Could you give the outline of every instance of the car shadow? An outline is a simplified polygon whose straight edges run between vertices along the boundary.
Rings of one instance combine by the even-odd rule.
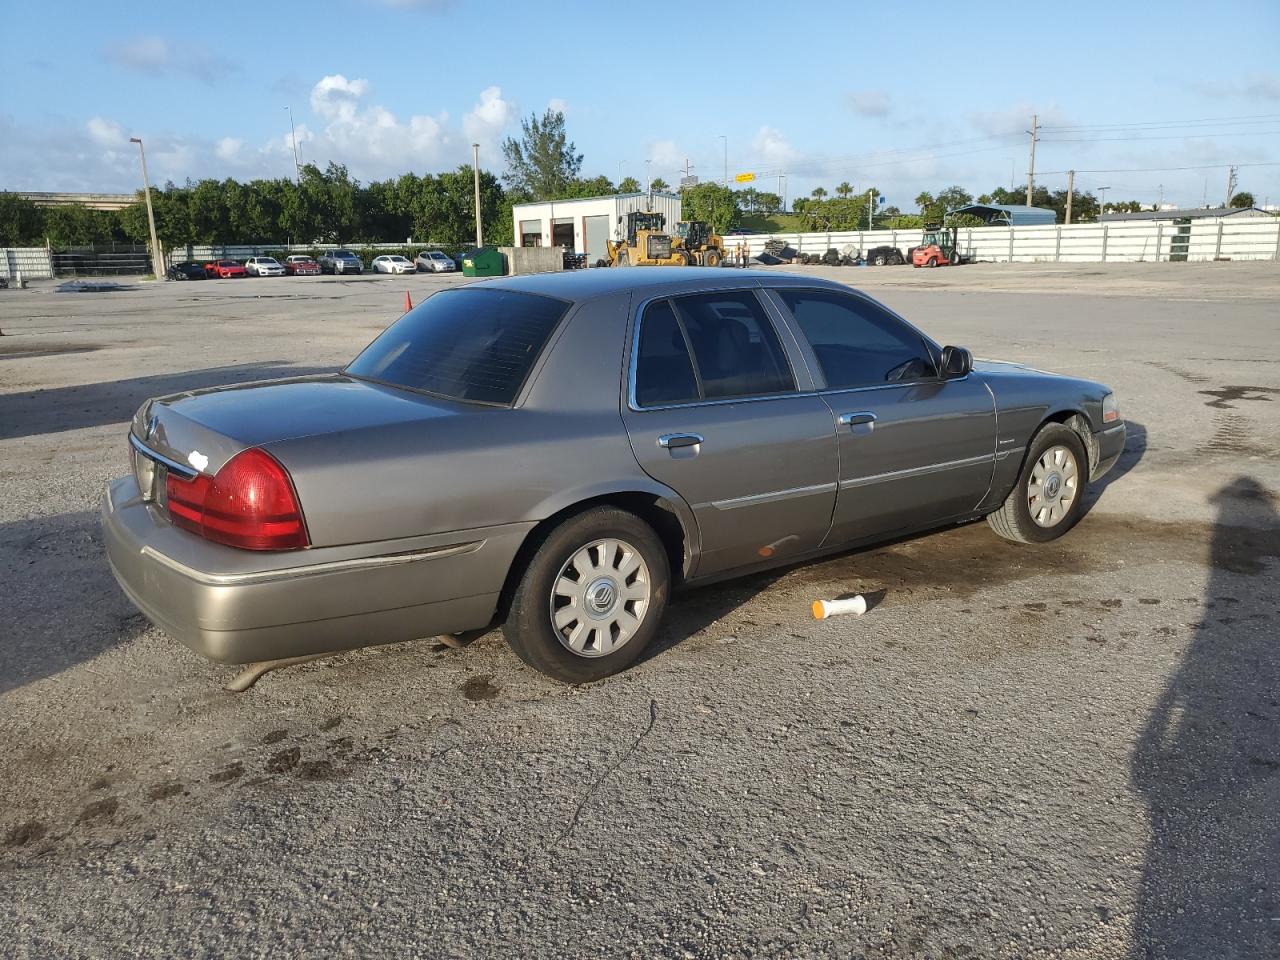
[[[149,398],[200,388],[276,378],[334,372],[336,367],[292,366],[283,360],[240,364],[47,389],[3,395],[3,415],[0,419],[0,439],[36,436],[129,421],[140,405]]]
[[[1131,758],[1131,782],[1148,807],[1151,832],[1139,891],[1130,957],[1135,960],[1159,957],[1259,958],[1280,956],[1280,676],[1275,597],[1279,595],[1280,522],[1275,496],[1253,478],[1241,476],[1219,490],[1212,499],[1217,511],[1209,552],[1209,577],[1196,630],[1141,731]]]
[[[105,560],[97,512],[82,511],[0,524],[0,577],[5,593],[4,625],[0,633],[0,694],[88,661],[111,648],[141,635],[150,625],[119,590]]]

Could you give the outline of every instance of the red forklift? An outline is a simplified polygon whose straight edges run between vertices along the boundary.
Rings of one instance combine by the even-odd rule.
[[[958,249],[958,227],[945,227],[940,224],[931,224],[925,226],[921,244],[910,251],[913,267],[933,267],[963,264],[963,258]]]

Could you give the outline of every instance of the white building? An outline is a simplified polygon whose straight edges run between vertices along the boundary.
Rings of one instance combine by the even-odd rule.
[[[513,206],[514,246],[562,246],[573,252],[587,254],[590,265],[607,257],[606,241],[622,239],[625,215],[632,211],[653,211],[665,215],[667,229],[672,230],[681,218],[681,201],[678,194],[657,192],[650,194],[641,192],[600,197],[521,204]]]

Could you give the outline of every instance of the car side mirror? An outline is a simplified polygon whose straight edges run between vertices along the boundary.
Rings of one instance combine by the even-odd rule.
[[[946,378],[957,378],[966,376],[971,372],[973,360],[970,351],[962,347],[950,346],[945,346],[942,351],[941,358],[941,377]]]

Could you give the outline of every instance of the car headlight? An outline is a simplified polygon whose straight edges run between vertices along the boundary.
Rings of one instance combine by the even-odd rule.
[[[1114,393],[1109,393],[1103,398],[1102,407],[1102,419],[1104,423],[1113,423],[1120,420],[1120,413],[1117,400]]]

